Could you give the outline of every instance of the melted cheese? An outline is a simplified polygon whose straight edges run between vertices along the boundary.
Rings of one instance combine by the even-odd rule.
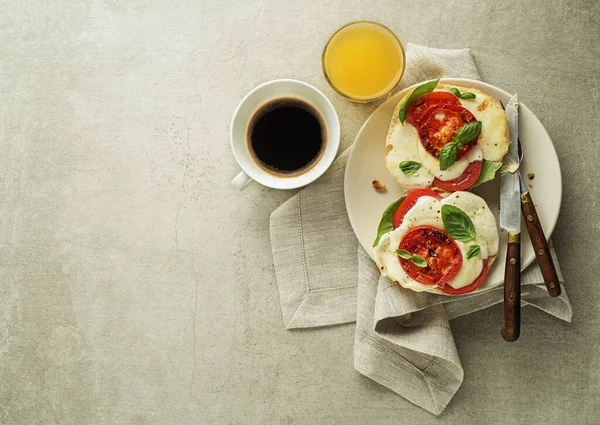
[[[430,187],[433,181],[434,177],[428,169],[422,166],[417,172],[411,175],[404,174],[399,168],[399,164],[404,161],[414,161],[422,163],[419,153],[418,148],[421,144],[418,140],[417,131],[415,127],[411,126],[398,126],[394,131],[390,138],[391,142],[388,146],[389,151],[387,157],[386,166],[388,170],[405,189],[410,190],[418,188],[425,188]]]
[[[490,102],[488,96],[477,93],[475,99],[469,100],[465,100],[461,99],[461,104],[473,114],[477,120],[482,122],[482,129],[478,144],[482,148],[483,158],[489,161],[502,161],[508,150],[508,133],[506,132],[507,126],[505,113],[496,102]],[[479,108],[485,100],[486,104],[485,108]]]

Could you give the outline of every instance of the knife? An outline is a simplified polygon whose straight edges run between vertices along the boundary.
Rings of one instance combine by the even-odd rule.
[[[526,225],[539,266],[547,289],[550,296],[555,297],[561,295],[561,289],[557,274],[544,233],[535,208],[528,190],[523,181],[522,177],[519,172],[519,177],[521,196],[521,207]]]
[[[501,333],[505,341],[516,341],[520,333],[520,310],[521,306],[520,281],[520,234],[521,212],[521,196],[518,170],[520,163],[518,152],[518,95],[514,94],[509,100],[506,109],[506,116],[509,129],[510,141],[509,149],[504,159],[501,172],[500,211],[500,227],[508,232],[508,242],[505,269],[504,286],[504,315],[505,323]]]

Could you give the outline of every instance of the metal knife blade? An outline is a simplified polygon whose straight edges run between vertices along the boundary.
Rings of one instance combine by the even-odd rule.
[[[520,187],[518,174],[507,173],[501,177],[500,204],[500,227],[505,230],[511,232],[520,232],[521,214]]]
[[[517,172],[519,167],[518,142],[518,94],[514,94],[510,99],[506,108],[506,116],[509,129],[510,141],[509,150],[505,157],[501,171],[500,210],[500,227],[509,232],[520,232],[521,214],[520,207],[521,203],[520,198],[520,184]]]
[[[506,116],[509,129],[510,141],[509,149],[504,161],[501,171],[500,210],[500,226],[508,232],[507,254],[505,267],[504,286],[504,326],[500,332],[506,341],[515,341],[519,338],[520,330],[520,304],[521,300],[520,285],[520,238],[521,206],[520,185],[518,171],[520,160],[518,152],[518,95],[514,94],[509,100],[506,110]]]

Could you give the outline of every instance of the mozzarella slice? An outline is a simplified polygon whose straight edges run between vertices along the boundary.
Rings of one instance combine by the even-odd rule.
[[[410,190],[418,188],[425,188],[430,187],[433,181],[434,177],[427,168],[422,166],[417,172],[411,175],[406,175],[400,170],[399,165],[404,161],[414,161],[422,163],[417,146],[421,144],[418,139],[416,127],[411,126],[398,126],[392,134],[386,147],[387,154],[386,159],[386,166],[388,170],[405,189]]]
[[[477,92],[475,99],[469,100],[460,100],[463,107],[467,109],[474,115],[477,120],[482,122],[482,129],[478,143],[482,150],[483,158],[489,161],[502,161],[508,150],[508,133],[505,113],[497,103],[489,100],[490,97]]]
[[[376,262],[382,274],[389,277],[393,280],[399,282],[402,286],[418,292],[430,291],[432,286],[419,283],[408,276],[401,266],[395,251],[398,247],[403,237],[410,229],[420,226],[430,226],[444,230],[440,213],[441,203],[437,199],[427,196],[423,196],[417,200],[416,204],[407,212],[401,225],[394,230],[383,235],[378,245],[375,249],[376,253]]]
[[[484,200],[480,197],[470,192],[461,191],[459,192],[454,192],[444,199],[444,203],[456,206],[466,213],[471,218],[476,230],[476,236],[473,242],[481,247],[480,256],[484,259],[498,254],[499,244],[499,235],[495,217]]]

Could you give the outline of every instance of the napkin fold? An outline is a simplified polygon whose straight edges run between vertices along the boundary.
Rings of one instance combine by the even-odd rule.
[[[359,372],[394,391],[413,403],[436,415],[442,412],[462,383],[464,374],[448,320],[489,307],[503,301],[502,286],[482,293],[454,297],[410,291],[381,275],[373,261],[359,244],[353,232],[346,212],[344,198],[344,173],[349,147],[321,178],[289,199],[271,214],[270,228],[274,262],[284,323],[288,329],[324,326],[356,321],[354,365]],[[478,79],[479,75],[469,50],[443,50],[408,44],[406,51],[407,64],[401,87],[440,77],[461,77]],[[552,298],[547,294],[539,268],[535,262],[522,273],[522,306],[531,305],[565,321],[571,321],[572,312],[554,249],[550,243],[550,250],[556,266],[562,289],[561,297]]]

